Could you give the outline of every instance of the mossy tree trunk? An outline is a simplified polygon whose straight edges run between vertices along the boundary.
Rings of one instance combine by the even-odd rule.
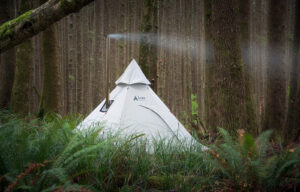
[[[299,142],[300,136],[300,58],[300,10],[300,1],[296,1],[295,16],[295,22],[293,40],[293,49],[292,68],[290,76],[290,91],[288,95],[289,96],[288,101],[288,108],[286,128],[284,131],[284,134],[286,141],[294,141]]]
[[[246,109],[247,119],[245,128],[247,132],[257,135],[259,133],[258,132],[255,113],[254,106],[253,97],[252,95],[254,90],[253,88],[253,84],[254,80],[251,77],[251,70],[253,70],[253,66],[250,66],[250,0],[245,0],[241,1],[238,1],[238,10],[239,8],[238,14],[239,18],[238,18],[240,30],[240,36],[242,59],[244,65],[245,77],[245,89]]]
[[[11,98],[11,92],[13,84],[14,75],[15,55],[15,51],[14,49],[10,49],[0,55],[0,109],[3,108],[7,109]],[[10,4],[8,0],[0,0],[0,24],[1,24],[10,19]]]
[[[29,112],[29,103],[30,81],[30,77],[32,70],[33,63],[33,59],[32,55],[33,47],[31,39],[27,39],[17,47],[16,56],[16,65],[14,81],[12,90],[11,103],[11,107],[12,111],[18,113],[25,114]],[[31,1],[24,0],[20,0],[19,3],[19,11],[17,11],[21,14],[29,10],[32,6]]]
[[[158,28],[157,23],[158,3],[160,3],[156,0],[144,0],[143,9],[143,16],[141,30],[144,33],[146,33],[142,40],[140,47],[139,64],[140,64],[143,71],[147,77],[151,82],[153,90],[156,92],[157,90],[157,62],[158,64],[157,55],[157,32]]]
[[[264,121],[265,123],[264,130],[272,129],[279,133],[282,131],[285,123],[286,109],[286,93],[287,88],[286,83],[286,74],[285,76],[286,66],[284,61],[285,51],[285,38],[286,40],[285,31],[285,18],[287,14],[286,3],[285,1],[277,0],[271,0],[269,7],[269,29],[268,38],[269,48],[268,52],[267,75],[267,85],[265,117]]]
[[[238,22],[238,9],[237,1],[231,0],[222,0],[224,1],[211,0],[211,12],[210,29],[214,51],[214,60],[215,60],[209,68],[208,97],[209,106],[207,106],[209,122],[209,126],[213,131],[218,127],[222,127],[233,133],[235,133],[237,129],[245,128],[246,122],[246,102],[245,87],[244,70],[241,57],[241,53]]]
[[[53,24],[42,33],[42,58],[43,64],[43,86],[41,102],[40,109],[45,112],[59,112],[60,103],[59,99],[60,87],[60,75],[58,57],[58,50],[57,41],[56,26],[57,25]],[[45,0],[41,0],[40,3],[45,3]]]

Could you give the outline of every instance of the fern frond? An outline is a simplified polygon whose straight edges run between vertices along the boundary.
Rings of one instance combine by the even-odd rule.
[[[258,147],[256,147],[258,151],[257,150],[258,157],[262,159],[266,157],[266,153],[268,145],[268,140],[269,142],[270,137],[273,132],[272,130],[268,130],[264,132],[261,135],[260,134],[256,140],[256,146]]]
[[[232,146],[235,144],[232,138],[228,132],[227,130],[226,132],[226,130],[222,128],[218,128],[218,130],[220,134],[223,138],[225,142],[226,143]]]
[[[53,165],[53,167],[61,167],[65,159],[67,159],[70,154],[72,154],[74,149],[80,146],[87,141],[83,138],[80,138],[79,134],[76,134],[71,140],[68,145],[65,149],[57,158]]]

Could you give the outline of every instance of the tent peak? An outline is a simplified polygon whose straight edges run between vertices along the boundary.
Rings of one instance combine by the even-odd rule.
[[[121,84],[125,84],[129,85],[136,84],[144,84],[149,85],[151,84],[142,71],[135,59],[133,59],[120,77],[115,83],[118,85]]]

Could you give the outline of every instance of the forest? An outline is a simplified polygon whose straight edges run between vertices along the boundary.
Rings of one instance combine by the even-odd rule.
[[[0,0],[0,191],[154,191],[300,191],[300,0],[98,0]],[[116,106],[119,102],[113,92],[124,87],[135,89],[141,84],[118,84],[120,76],[126,72],[134,58],[150,83],[143,85],[153,90],[154,98],[160,102],[162,107],[150,108],[151,113],[158,115],[162,119],[163,125],[173,130],[181,128],[199,144],[183,145],[179,137],[159,140],[155,137],[149,153],[149,141],[144,137],[146,133],[126,135],[119,134],[103,135],[108,125],[102,124],[80,132],[78,128],[99,108],[104,119],[113,111],[125,113],[133,108],[127,102],[124,109]],[[130,115],[151,119],[148,104],[146,113]],[[144,130],[152,126],[148,123],[137,129]],[[174,119],[173,128],[168,122]],[[106,112],[102,114],[102,109],[107,106]],[[165,111],[166,116],[159,115]],[[121,114],[122,119],[128,116]],[[163,127],[155,127],[162,131]]]

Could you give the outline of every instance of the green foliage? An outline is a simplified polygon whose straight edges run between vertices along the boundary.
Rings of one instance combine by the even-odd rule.
[[[192,115],[198,115],[198,108],[197,95],[193,94],[191,94],[191,101],[192,109],[191,107],[192,111]]]
[[[210,146],[209,152],[203,152],[197,144],[183,149],[181,145],[174,145],[175,141],[165,142],[167,141],[154,142],[151,153],[147,152],[148,144],[140,135],[132,135],[125,139],[114,135],[105,137],[99,133],[103,130],[99,127],[82,132],[74,129],[82,118],[72,117],[64,117],[54,114],[46,114],[43,119],[37,119],[33,116],[21,117],[5,112],[0,112],[0,191],[100,191],[146,191],[150,189],[184,191],[215,191],[221,189],[245,191],[256,190],[268,191],[284,189],[299,182],[299,173],[294,171],[299,169],[299,148],[288,150],[283,150],[277,153],[268,152],[268,142],[271,132],[265,132],[256,139],[246,134],[235,140],[223,129],[219,130],[223,142]]]
[[[68,78],[73,81],[75,80],[75,77],[73,75],[69,75]]]
[[[0,28],[0,38],[2,39],[6,39],[13,36],[13,30],[14,26],[18,25],[20,22],[27,21],[29,22],[29,19],[32,14],[32,10],[30,10],[28,11],[14,19],[6,22],[1,25]]]
[[[272,131],[267,131],[261,134],[256,140],[249,134],[240,134],[239,141],[235,141],[228,133],[226,130],[220,128],[219,132],[224,140],[224,143],[211,146],[210,157],[214,167],[216,168],[216,172],[220,174],[225,178],[228,179],[234,189],[240,191],[254,191],[258,189],[264,191],[273,191],[276,189],[287,189],[287,186],[295,184],[300,182],[299,173],[297,173],[297,169],[299,169],[300,161],[299,157],[300,153],[299,147],[291,152],[281,148],[278,154],[270,150],[269,139],[271,135]]]
[[[95,32],[92,30],[88,30],[88,38],[92,40],[95,36]]]

